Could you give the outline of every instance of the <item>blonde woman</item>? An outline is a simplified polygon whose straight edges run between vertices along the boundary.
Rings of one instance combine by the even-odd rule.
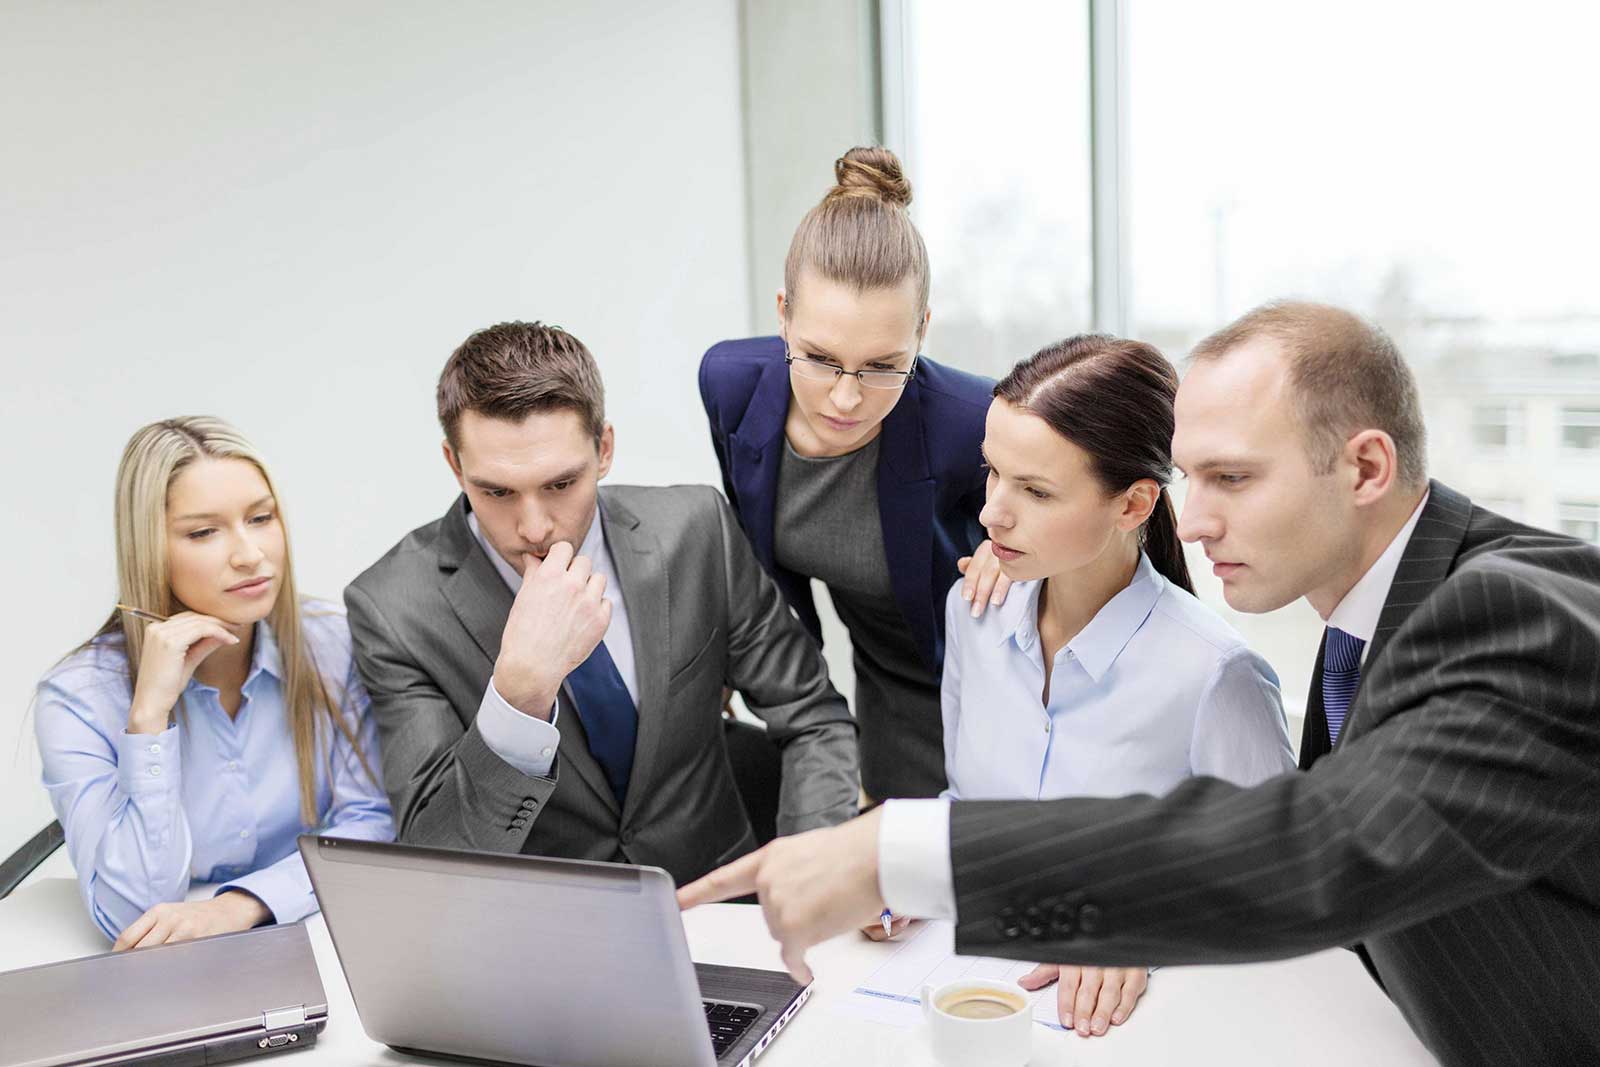
[[[379,762],[366,693],[354,670],[348,627],[337,607],[297,597],[280,504],[263,461],[237,430],[217,418],[187,417],[152,423],[132,435],[116,473],[115,518],[119,603],[161,618],[156,622],[116,610],[97,634],[47,675],[38,686],[35,714],[45,784],[62,825],[88,913],[119,950],[299,920],[317,908],[295,839],[308,830],[366,839],[392,838],[389,804],[374,771]],[[213,896],[185,903],[191,881],[218,884]]]

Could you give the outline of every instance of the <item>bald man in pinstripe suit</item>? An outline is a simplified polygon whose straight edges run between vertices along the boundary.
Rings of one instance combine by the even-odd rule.
[[[1359,943],[1373,971],[1424,1043],[1446,1064],[1600,1063],[1600,633],[1600,549],[1496,516],[1424,474],[1424,437],[1414,381],[1387,337],[1351,314],[1317,304],[1268,304],[1200,344],[1179,395],[1174,456],[1190,480],[1179,534],[1204,547],[1234,608],[1268,612],[1303,595],[1327,623],[1302,744],[1303,770],[1245,790],[1214,779],[1191,779],[1166,796],[1024,802],[897,801],[846,825],[772,845],[682,890],[683,905],[757,888],[791,969],[804,973],[803,949],[890,907],[897,913],[956,919],[960,951],[1063,963],[1061,1005],[1093,1034],[1126,1018],[1132,1006],[1099,998],[1092,964],[1245,962]]]

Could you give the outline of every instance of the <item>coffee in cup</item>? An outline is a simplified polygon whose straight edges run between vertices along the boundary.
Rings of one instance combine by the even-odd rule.
[[[1001,1018],[1027,1009],[1027,1004],[1023,997],[1007,990],[986,988],[976,988],[953,992],[936,1001],[936,1007],[941,1011],[957,1018],[982,1020]]]
[[[1031,1059],[1033,1040],[1033,1016],[1027,996],[1018,985],[995,980],[969,979],[921,989],[921,999],[929,1045],[936,1061],[945,1067],[1022,1067]]]

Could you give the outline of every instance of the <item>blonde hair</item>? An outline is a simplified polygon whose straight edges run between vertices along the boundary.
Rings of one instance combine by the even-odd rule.
[[[785,264],[785,314],[790,316],[797,297],[798,279],[808,266],[827,279],[855,286],[858,291],[895,287],[911,277],[917,291],[916,332],[921,338],[928,305],[930,279],[927,249],[908,212],[913,193],[895,154],[883,147],[854,147],[834,163],[836,184],[802,220],[793,236]]]
[[[296,755],[302,824],[312,828],[318,821],[313,763],[317,746],[317,723],[324,718],[347,738],[370,779],[377,781],[348,724],[344,721],[304,637],[281,502],[262,457],[231,424],[214,417],[194,416],[161,420],[135,431],[125,448],[117,471],[114,504],[118,602],[168,617],[184,609],[171,589],[167,548],[167,501],[170,487],[179,473],[199,459],[237,459],[250,463],[258,470],[275,500],[286,543],[278,597],[266,621],[275,635],[280,655],[284,701]],[[123,634],[130,685],[137,685],[145,622],[115,609],[98,634]],[[333,748],[329,733],[328,757],[331,767]]]

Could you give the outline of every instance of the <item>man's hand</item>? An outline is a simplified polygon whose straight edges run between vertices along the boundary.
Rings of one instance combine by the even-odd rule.
[[[835,935],[862,928],[879,916],[885,907],[878,885],[878,839],[881,808],[839,826],[781,838],[677,891],[681,910],[757,892],[770,934],[781,944],[784,965],[797,982],[808,983],[813,978],[804,958],[805,950]]]
[[[525,556],[524,580],[508,616],[493,676],[494,688],[506,702],[524,713],[547,720],[562,681],[591,654],[608,629],[612,607],[604,598],[605,577],[593,574],[590,559],[574,556],[574,549],[565,541],[553,544],[542,562],[532,555]]]
[[[114,951],[146,947],[249,929],[272,918],[272,914],[258,898],[246,892],[230,890],[210,899],[187,902],[167,902],[154,905],[124,930],[113,946]]]
[[[1034,991],[1058,981],[1057,999],[1059,1019],[1064,1027],[1075,1030],[1080,1036],[1098,1036],[1107,1033],[1109,1025],[1121,1025],[1131,1014],[1147,986],[1148,970],[1142,967],[1129,968],[1042,964],[1018,980],[1023,988]]]
[[[972,556],[960,558],[957,562],[958,569],[965,576],[962,585],[962,599],[971,605],[970,614],[975,618],[982,616],[990,605],[997,606],[1005,602],[1012,580],[1001,572],[999,559],[993,554],[992,542],[986,539],[977,548]]]

